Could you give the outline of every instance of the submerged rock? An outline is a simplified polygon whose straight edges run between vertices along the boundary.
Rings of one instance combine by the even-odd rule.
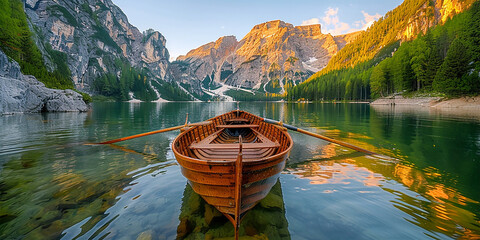
[[[185,188],[182,203],[181,213],[179,217],[180,222],[177,229],[177,239],[231,239],[234,234],[234,227],[227,218],[214,207],[208,204],[197,194],[196,194],[188,183]],[[285,209],[283,201],[283,196],[280,182],[278,181],[272,188],[269,194],[252,209],[247,212],[244,217],[239,230],[240,239],[290,239],[287,220],[285,216]]]
[[[276,195],[273,192],[272,194],[268,194],[261,202],[260,200],[260,205],[264,208],[277,208],[283,211],[284,205],[282,196]]]
[[[191,233],[192,229],[192,225],[188,220],[188,218],[185,218],[181,219],[178,227],[177,228],[177,239],[182,239],[190,233]]]
[[[52,112],[66,112],[77,111],[82,112],[88,110],[88,106],[83,100],[82,96],[78,93],[72,90],[61,90],[48,88],[34,77],[21,74],[20,67],[17,62],[9,60],[7,56],[0,50],[0,114],[25,113]]]
[[[151,230],[147,230],[149,231],[145,231],[140,234],[137,238],[137,240],[152,240],[153,238],[153,231]]]
[[[205,204],[205,220],[208,226],[215,218],[222,218],[224,217],[223,214],[214,207],[208,204]]]

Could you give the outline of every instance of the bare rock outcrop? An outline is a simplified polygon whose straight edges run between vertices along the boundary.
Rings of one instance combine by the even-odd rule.
[[[415,38],[420,33],[425,34],[428,29],[438,24],[442,24],[457,14],[462,12],[469,8],[474,1],[475,0],[435,0],[424,3],[417,11],[415,15],[408,19],[408,23],[403,30],[398,33],[397,39],[406,40],[411,40]]]
[[[10,61],[6,55],[0,51],[0,115],[4,114],[19,113],[42,112],[57,112],[80,111],[88,111],[88,106],[83,100],[82,96],[78,93],[72,90],[59,90],[46,88],[44,84],[40,82],[32,76],[26,76],[21,73],[19,64],[14,61]]]

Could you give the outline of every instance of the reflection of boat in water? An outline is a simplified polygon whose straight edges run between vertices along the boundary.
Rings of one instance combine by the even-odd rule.
[[[193,190],[191,186],[187,184],[184,191],[182,202],[181,212],[179,218],[180,222],[177,228],[177,239],[213,239],[231,237],[234,230],[231,223],[215,208],[208,204],[197,194]],[[285,214],[285,210],[281,185],[280,181],[277,181],[267,196],[263,199],[253,208],[247,214],[242,221],[242,225],[239,230],[241,234],[256,239],[290,239],[290,234],[288,230],[288,223]]]
[[[200,195],[209,204],[215,207],[230,220],[237,230],[244,213],[252,208],[261,200],[266,197],[273,185],[277,182],[278,176],[285,166],[285,161],[293,145],[292,139],[284,128],[264,122],[264,119],[244,111],[236,110],[210,119],[208,125],[200,125],[185,129],[172,143],[172,148],[177,160],[182,167],[182,173],[188,180],[194,191]],[[235,231],[235,235],[237,238],[239,232]]]

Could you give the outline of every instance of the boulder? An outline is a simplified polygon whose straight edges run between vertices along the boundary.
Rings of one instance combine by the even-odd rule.
[[[72,90],[61,90],[48,88],[42,83],[32,76],[25,76],[20,71],[20,67],[18,63],[9,59],[4,53],[0,51],[0,115],[4,114],[21,113],[54,112],[68,112],[75,111],[82,112],[88,110],[88,106],[83,100],[82,96],[78,93]]]

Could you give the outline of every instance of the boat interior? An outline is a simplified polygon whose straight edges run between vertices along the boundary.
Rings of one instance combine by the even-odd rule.
[[[226,124],[216,125],[216,131],[202,140],[191,144],[190,148],[197,158],[205,160],[234,160],[237,158],[239,151],[239,143],[240,135],[242,138],[242,153],[244,161],[256,159],[261,159],[275,154],[280,146],[277,140],[273,141],[266,137],[257,130],[260,126],[255,124],[251,124],[248,119],[240,118],[233,118],[225,121]]]

